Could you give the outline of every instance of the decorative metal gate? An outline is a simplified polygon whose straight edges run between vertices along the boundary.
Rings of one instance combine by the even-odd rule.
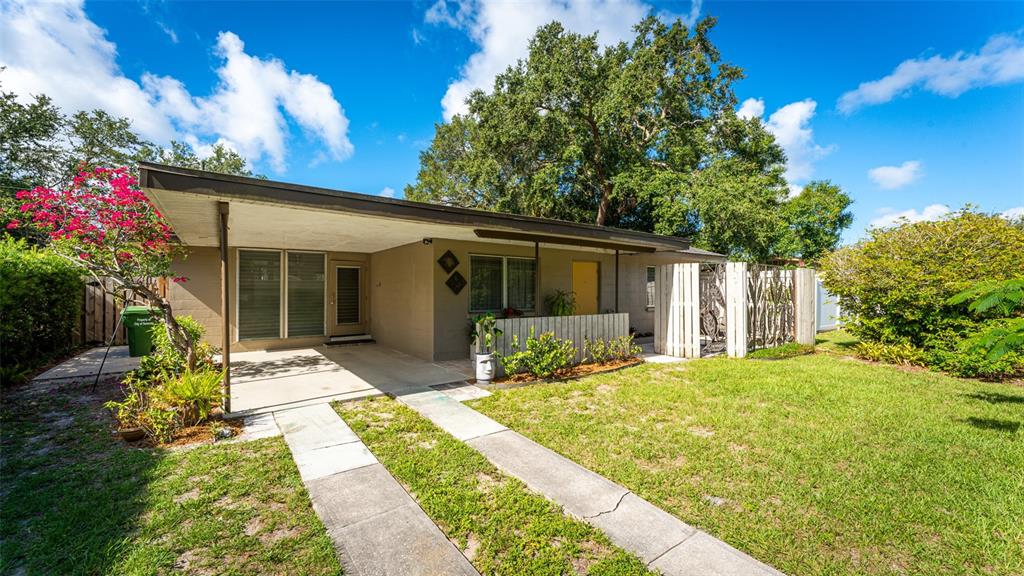
[[[725,351],[726,345],[727,315],[726,317],[725,281],[726,275],[724,263],[702,263],[700,267],[699,284],[701,356],[717,354]]]
[[[773,347],[795,340],[795,304],[794,271],[775,266],[752,264],[748,267],[747,322],[747,336],[748,350]]]

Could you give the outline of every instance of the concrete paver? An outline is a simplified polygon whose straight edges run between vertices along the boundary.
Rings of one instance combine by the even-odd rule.
[[[721,541],[701,531],[697,532],[649,565],[667,575],[675,574],[693,576],[784,576],[781,572],[756,560]]]
[[[614,509],[626,494],[628,490],[539,445],[514,431],[508,430],[481,437],[466,442],[483,454],[501,470],[523,481],[527,486],[559,504],[569,513],[585,519]]]
[[[102,376],[122,374],[139,367],[140,358],[129,356],[128,346],[112,346],[104,362],[104,355],[108,349],[104,346],[91,349],[65,361],[35,377],[32,381],[43,381],[69,378],[78,379],[94,378],[102,365]]]
[[[400,401],[418,411],[454,437],[463,441],[506,430],[506,427],[470,408],[442,392],[427,388],[422,388],[396,396]]]
[[[327,403],[277,412],[274,417],[291,451],[316,512],[326,527],[346,574],[365,575],[435,575],[480,576],[467,559],[444,535]]]

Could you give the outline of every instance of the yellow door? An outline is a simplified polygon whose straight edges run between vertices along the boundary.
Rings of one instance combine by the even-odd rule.
[[[575,261],[572,264],[572,290],[575,294],[576,314],[597,314],[599,310],[599,262]]]

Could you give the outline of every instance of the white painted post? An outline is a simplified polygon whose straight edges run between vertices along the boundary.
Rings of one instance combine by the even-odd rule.
[[[743,262],[727,262],[726,267],[726,315],[727,355],[731,357],[744,357],[747,352],[747,264]]]
[[[800,268],[795,270],[794,281],[795,303],[795,339],[798,344],[814,345],[817,323],[816,315],[817,309],[817,287],[815,270],[808,268]]]

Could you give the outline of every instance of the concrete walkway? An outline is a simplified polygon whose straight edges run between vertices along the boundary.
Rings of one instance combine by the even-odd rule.
[[[129,356],[128,346],[112,346],[108,354],[105,345],[88,350],[65,361],[35,377],[33,381],[45,381],[61,379],[85,379],[94,378],[102,366],[102,376],[108,376],[119,375],[135,369],[139,367],[140,358]]]
[[[367,575],[479,575],[462,553],[451,543],[327,403],[277,412],[273,414],[291,450],[315,510],[327,529],[346,574]]]
[[[651,568],[671,576],[777,576],[781,573],[663,511],[628,490],[534,442],[438,391],[425,389],[397,396],[398,400],[416,410],[444,430],[478,450],[502,471],[521,480],[530,488],[562,506],[565,511],[604,531],[615,544],[636,554]]]

